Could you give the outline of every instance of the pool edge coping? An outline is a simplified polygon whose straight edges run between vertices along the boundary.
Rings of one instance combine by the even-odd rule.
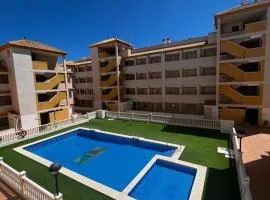
[[[168,143],[156,140],[148,139],[141,137],[125,135],[111,132],[105,131],[99,129],[80,127],[79,127],[51,136],[26,144],[13,148],[13,150],[20,154],[41,164],[48,167],[52,164],[52,162],[42,157],[28,151],[23,148],[30,146],[49,140],[69,133],[81,129],[91,131],[91,130],[101,132],[105,134],[112,135],[124,138],[133,139],[138,139],[139,141],[143,141],[161,145],[175,147],[176,149],[174,153],[170,158],[174,160],[179,158],[183,152],[186,146],[170,143]],[[78,173],[68,169],[68,168],[63,167],[60,169],[60,173],[92,189],[102,193],[114,199],[124,200],[133,199],[132,197],[128,196],[129,195],[123,191],[126,190],[118,191],[110,187],[98,182],[84,176]],[[159,155],[156,154],[143,168],[141,171],[152,161],[152,159]],[[137,174],[134,179],[130,181],[128,185],[139,175]]]

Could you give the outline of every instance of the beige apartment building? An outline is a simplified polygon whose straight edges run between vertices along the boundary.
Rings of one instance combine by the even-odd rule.
[[[166,112],[197,117],[216,119],[231,119],[238,123],[244,123],[266,125],[270,122],[270,100],[269,96],[270,88],[270,65],[269,61],[270,55],[270,33],[270,1],[257,1],[253,3],[244,4],[215,14],[215,31],[204,37],[199,37],[171,43],[169,39],[164,39],[162,44],[136,49],[129,43],[116,38],[107,39],[90,46],[91,50],[91,59],[74,62],[70,62],[74,72],[75,102],[86,110],[105,109],[115,111],[129,111]]]
[[[71,118],[73,101],[72,88],[73,88],[70,74],[71,72],[66,69],[65,58],[66,53],[63,51],[35,41],[23,39],[23,40],[12,41],[0,46],[0,125],[1,129],[10,128],[20,129],[21,128],[26,129],[60,121]],[[58,65],[59,60],[64,63],[62,65]]]

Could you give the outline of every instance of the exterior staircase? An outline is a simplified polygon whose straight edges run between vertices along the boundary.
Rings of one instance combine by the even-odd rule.
[[[219,94],[222,95],[229,97],[231,99],[238,104],[247,105],[262,105],[262,96],[246,96],[240,93],[228,85],[219,85]]]
[[[108,111],[112,111],[116,112],[118,109],[117,108],[117,104],[115,103],[107,103],[106,106]]]
[[[117,80],[117,75],[115,72],[114,74],[110,74],[112,75],[105,81],[101,81],[100,84],[102,87],[110,86],[115,85],[115,83]]]
[[[44,102],[39,102],[37,103],[37,107],[38,111],[43,110],[47,110],[53,108],[57,106],[61,103],[62,100],[66,100],[67,98],[66,92],[59,92],[48,101]]]
[[[110,59],[106,66],[102,66],[102,68],[100,65],[100,73],[105,73],[113,71],[116,71],[113,69],[116,69],[116,59]]]
[[[111,100],[115,98],[116,96],[117,98],[118,92],[117,88],[114,88],[112,89],[111,90],[107,95],[102,95],[102,100]]]
[[[245,58],[256,57],[260,57],[265,55],[265,49],[264,47],[252,48],[247,48],[236,43],[232,41],[227,40],[223,40],[220,42],[220,46],[221,52],[225,52],[229,54],[238,58]]]
[[[48,80],[44,82],[36,82],[35,86],[36,90],[50,90],[57,86],[58,85],[65,80],[65,78],[64,74],[56,74],[55,76]]]
[[[221,63],[220,66],[220,72],[221,74],[225,74],[230,77],[233,78],[234,81],[241,82],[258,81],[263,81],[264,79],[264,75],[263,71],[253,72],[245,72],[240,69],[232,64],[228,63]]]

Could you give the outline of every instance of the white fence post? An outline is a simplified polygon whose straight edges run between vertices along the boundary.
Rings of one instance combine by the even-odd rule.
[[[20,178],[20,182],[21,186],[22,194],[25,194],[25,182],[23,178],[26,177],[26,171],[23,171],[19,173]]]
[[[63,196],[60,192],[56,197],[55,195],[55,200],[63,200]]]
[[[152,120],[152,113],[149,113],[149,122],[153,121]]]
[[[117,114],[117,118],[120,119],[120,111],[118,111]]]

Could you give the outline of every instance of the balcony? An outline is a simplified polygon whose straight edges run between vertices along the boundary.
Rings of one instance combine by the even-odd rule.
[[[104,81],[101,81],[100,84],[101,87],[112,86],[114,86],[117,80],[117,74],[113,74],[111,75],[110,75],[108,79]]]
[[[230,77],[233,81],[242,82],[260,81],[263,81],[264,79],[264,73],[261,69],[261,71],[251,72],[245,72],[240,69],[232,64],[228,63],[221,63],[220,66],[220,71],[219,69],[220,74],[224,74]]]
[[[241,59],[245,58],[260,57],[265,56],[265,48],[263,47],[251,48],[247,48],[236,43],[232,41],[230,41],[224,40],[220,42],[220,48],[221,52],[225,52],[237,58]]]
[[[102,100],[111,100],[115,99],[118,95],[118,91],[117,88],[115,88],[111,89],[111,90],[108,94],[104,95],[102,95]]]
[[[248,33],[252,33],[257,32],[266,31],[267,24],[266,26],[266,21],[260,21],[256,22],[245,24],[245,32]]]
[[[36,82],[35,87],[36,90],[50,90],[54,88],[60,84],[61,82],[65,81],[65,77],[64,74],[56,74],[55,76],[48,80],[44,82]]]
[[[231,32],[221,33],[221,38],[231,37],[245,34],[255,33],[259,32],[266,31],[267,25],[266,21],[264,20],[262,21],[260,21],[249,23],[244,24],[244,29],[241,31]]]
[[[48,66],[47,62],[39,61],[32,61],[33,69],[36,70],[48,70]]]
[[[115,53],[101,52],[99,52],[98,55],[99,59],[105,59],[110,57],[114,57],[115,55]]]
[[[242,94],[228,85],[219,85],[219,94],[224,96],[227,97],[233,101],[231,102],[232,103],[228,102],[229,104],[234,104],[251,105],[262,105],[262,96],[247,96]]]
[[[116,59],[112,59],[109,61],[106,62],[108,63],[102,62],[104,63],[100,63],[100,73],[105,73],[109,72],[116,71]]]
[[[66,92],[59,92],[48,101],[44,102],[37,102],[37,107],[38,111],[51,109],[57,107],[60,103],[61,105],[61,101],[68,99],[67,98]]]
[[[69,116],[68,108],[64,108],[63,110],[52,112],[49,113],[50,123],[58,122],[66,120],[70,117]]]

